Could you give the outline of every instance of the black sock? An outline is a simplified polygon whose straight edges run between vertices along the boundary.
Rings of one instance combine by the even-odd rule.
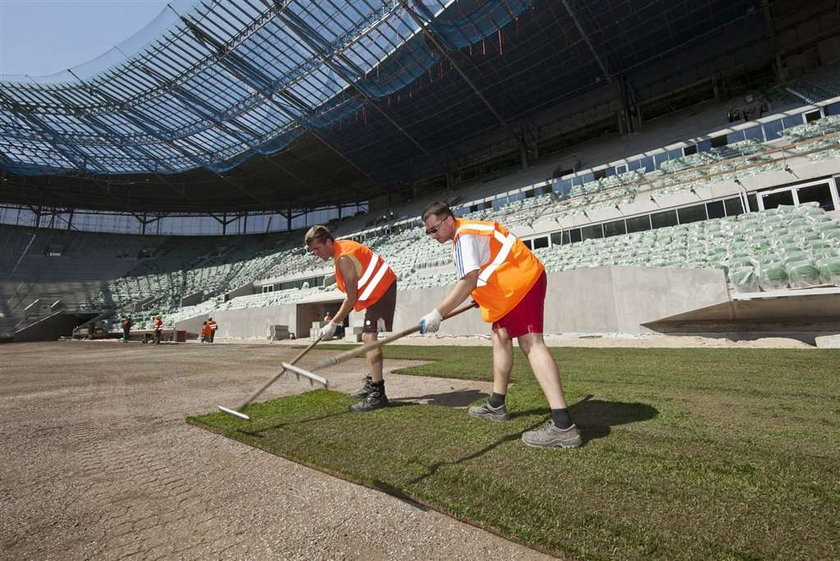
[[[500,394],[493,392],[487,403],[493,408],[497,408],[505,404],[506,394]]]
[[[574,424],[569,414],[568,409],[564,408],[562,409],[551,409],[551,413],[553,422],[556,427],[560,429],[564,429],[568,428]]]
[[[384,395],[385,388],[384,384],[384,380],[381,380],[377,382],[371,380],[371,385],[372,389],[378,390],[382,392]]]

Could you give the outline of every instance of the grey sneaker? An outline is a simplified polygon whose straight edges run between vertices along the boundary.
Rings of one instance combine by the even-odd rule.
[[[356,398],[365,398],[370,393],[372,388],[371,383],[372,385],[372,380],[371,376],[365,376],[364,384],[362,388],[351,395],[351,397]]]
[[[489,405],[489,401],[485,401],[482,405],[470,407],[468,411],[469,416],[478,419],[498,421],[507,421],[508,419],[505,403],[495,409]]]
[[[383,390],[372,387],[370,392],[368,394],[361,402],[353,404],[349,409],[353,412],[365,412],[381,408],[387,407],[389,403],[388,399]]]
[[[574,424],[565,429],[558,429],[550,418],[541,428],[531,431],[527,431],[522,434],[522,440],[525,445],[536,447],[552,447],[573,448],[581,446],[582,442],[582,438],[579,430]]]

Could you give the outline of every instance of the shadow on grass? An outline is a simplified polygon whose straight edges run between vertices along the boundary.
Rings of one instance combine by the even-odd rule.
[[[588,395],[569,407],[570,414],[581,431],[583,439],[584,447],[589,441],[608,436],[613,426],[639,422],[655,418],[658,414],[658,410],[650,405],[639,403],[611,402],[591,399],[593,395]],[[452,461],[438,462],[432,465],[426,473],[406,483],[415,484],[433,475],[443,467],[459,464],[479,457],[507,442],[521,439],[521,435],[526,431],[533,430],[543,424],[544,418],[530,425],[519,431],[504,437],[474,452]],[[548,415],[550,410],[546,408],[515,412],[511,418],[539,415]]]
[[[520,439],[523,432],[535,429],[544,422],[541,420],[533,424],[518,432],[506,436],[474,452],[452,461],[445,461],[437,462],[430,466],[427,472],[407,482],[406,485],[412,485],[420,482],[433,475],[442,468],[449,466],[456,465],[479,457],[507,442]]]
[[[598,400],[592,400],[593,395],[589,395],[569,407],[570,415],[582,433],[584,443],[594,439],[603,438],[610,434],[612,426],[620,425],[649,420],[655,418],[659,413],[657,409],[647,404],[640,403],[613,402]],[[511,419],[536,415],[548,416],[551,412],[547,407],[513,412],[509,415]]]
[[[462,390],[444,393],[429,394],[413,397],[407,397],[391,400],[392,404],[405,403],[421,403],[440,406],[451,407],[465,407],[483,397],[487,397],[487,393],[473,389],[468,390]]]
[[[420,511],[427,512],[431,509],[421,502],[420,502],[393,485],[378,479],[374,479],[372,482],[362,484],[387,494]]]
[[[614,426],[649,420],[655,418],[659,413],[657,409],[648,404],[640,403],[613,402],[587,399],[573,405],[569,409],[572,417],[582,433],[584,444],[590,441],[608,436]]]
[[[280,422],[275,424],[263,426],[250,427],[246,430],[241,428],[232,429],[238,432],[254,437],[261,438],[264,436],[264,432],[288,426],[300,425],[349,414],[350,410],[346,410],[316,417],[312,417],[301,420]]]

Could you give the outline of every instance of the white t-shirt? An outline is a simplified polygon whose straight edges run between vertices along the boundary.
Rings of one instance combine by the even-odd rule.
[[[476,270],[489,261],[490,257],[490,240],[489,236],[485,236],[472,234],[463,234],[459,236],[453,248],[453,254],[456,271],[459,279]]]

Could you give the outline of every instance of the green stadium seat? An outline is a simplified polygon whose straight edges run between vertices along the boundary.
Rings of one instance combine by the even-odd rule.
[[[821,284],[820,275],[820,271],[808,261],[793,261],[785,264],[785,270],[788,276],[790,288],[804,288]]]

